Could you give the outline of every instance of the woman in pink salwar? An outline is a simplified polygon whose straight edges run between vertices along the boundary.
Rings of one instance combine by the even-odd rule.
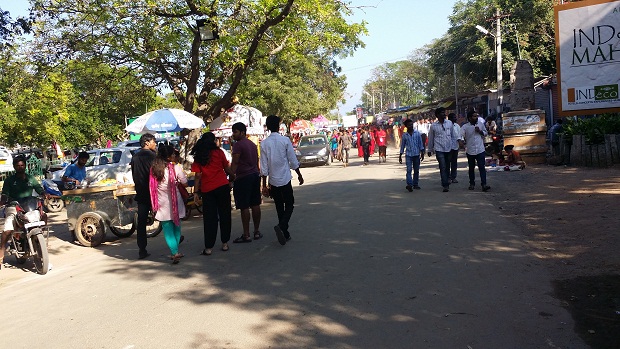
[[[187,186],[187,178],[181,166],[173,164],[174,154],[174,147],[170,145],[161,144],[158,149],[158,154],[151,167],[149,187],[151,196],[152,209],[155,213],[155,219],[160,221],[166,242],[171,252],[172,263],[177,264],[183,256],[178,250],[181,237],[181,223],[180,219],[186,215],[185,206],[177,185]]]

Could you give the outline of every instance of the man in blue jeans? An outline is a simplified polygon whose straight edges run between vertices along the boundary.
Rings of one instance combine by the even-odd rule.
[[[428,144],[428,156],[430,156],[434,150],[439,166],[441,181],[443,192],[448,192],[450,183],[449,174],[449,169],[451,156],[452,144],[458,137],[454,131],[453,123],[446,119],[446,112],[445,108],[441,107],[435,110],[435,116],[437,117],[437,121],[432,124],[429,131]]]
[[[402,156],[404,152],[406,156],[406,189],[411,192],[415,189],[421,189],[418,184],[419,180],[420,161],[424,159],[424,145],[420,133],[414,129],[412,119],[408,119],[404,121],[405,128],[406,127],[408,131],[403,134],[400,147],[399,163],[402,164]],[[414,172],[413,179],[412,178],[412,167]]]
[[[479,122],[477,113],[473,110],[468,113],[468,122],[461,127],[461,135],[464,140],[468,162],[469,176],[469,190],[475,190],[475,167],[477,163],[479,169],[482,188],[483,191],[487,191],[491,188],[487,184],[486,178],[485,159],[484,137],[488,134],[483,123]],[[463,140],[458,141],[463,145]]]

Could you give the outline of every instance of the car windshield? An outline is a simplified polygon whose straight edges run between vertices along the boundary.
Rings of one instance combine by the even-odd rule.
[[[325,139],[322,137],[302,137],[299,143],[300,148],[301,147],[306,146],[321,145],[325,145]]]

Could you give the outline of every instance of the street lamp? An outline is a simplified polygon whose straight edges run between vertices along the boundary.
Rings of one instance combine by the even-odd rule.
[[[217,29],[215,29],[212,23],[207,19],[200,19],[196,22],[200,35],[201,41],[209,41],[219,39],[219,36],[217,32]]]
[[[372,113],[374,116],[375,111],[375,107],[374,94],[371,95],[371,94],[366,91],[363,91],[364,93],[370,97],[371,97],[372,101]]]
[[[500,13],[498,8],[496,11],[496,35],[491,34],[488,30],[479,25],[475,25],[476,29],[486,35],[490,35],[495,38],[497,61],[497,97],[498,101],[497,112],[498,117],[502,113],[503,97],[503,86],[502,63],[501,40]]]

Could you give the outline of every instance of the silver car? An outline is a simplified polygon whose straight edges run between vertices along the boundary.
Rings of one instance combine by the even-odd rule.
[[[316,134],[314,135],[302,136],[299,141],[295,153],[298,160],[301,166],[312,165],[329,165],[332,159],[331,158],[330,146],[327,137],[322,134]]]
[[[120,180],[127,183],[132,182],[132,178],[130,164],[133,155],[142,149],[138,147],[123,147],[121,148],[111,148],[95,149],[88,151],[89,159],[85,165],[86,169],[87,178],[89,182],[95,182],[107,179],[111,179]],[[53,172],[52,180],[57,181],[61,181],[66,169]]]
[[[4,147],[0,147],[0,172],[9,172],[14,170],[13,164],[12,162],[13,160],[12,155],[8,150],[8,149]]]

